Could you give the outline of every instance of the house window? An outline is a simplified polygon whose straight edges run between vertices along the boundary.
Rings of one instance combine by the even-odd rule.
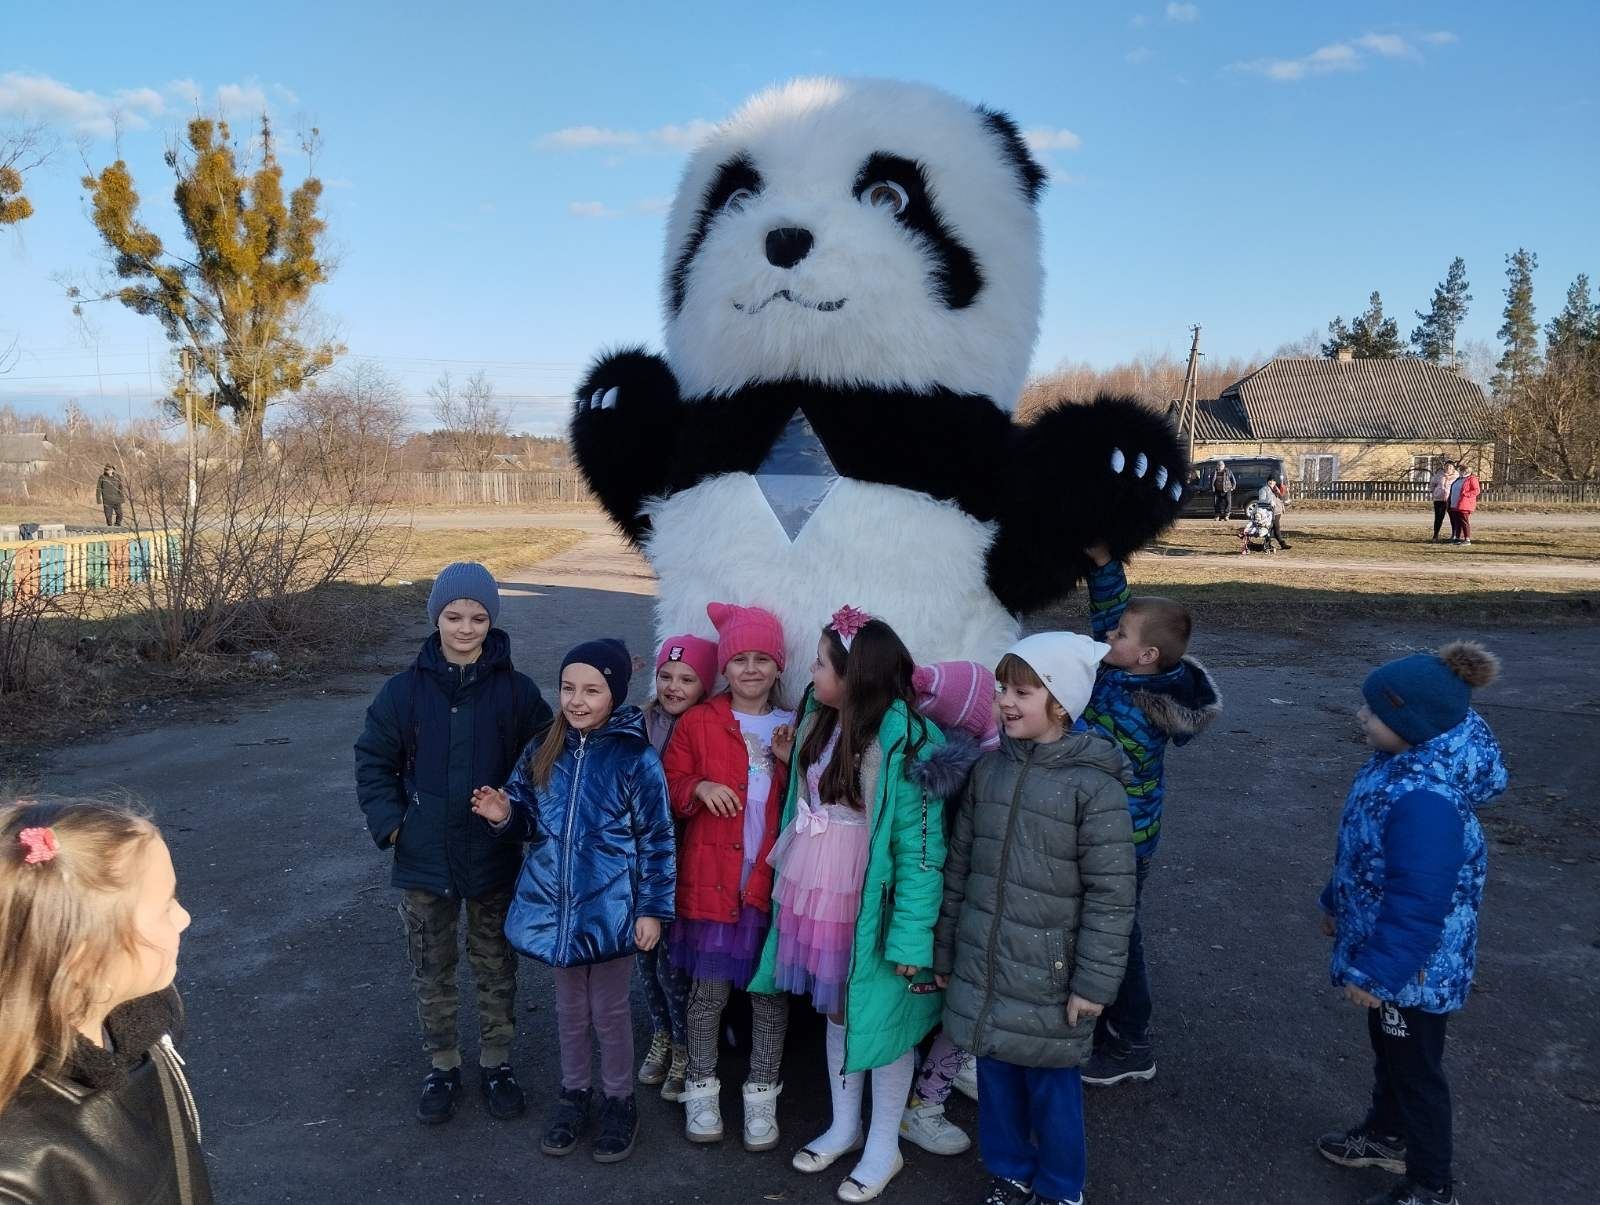
[[[1443,467],[1448,462],[1448,457],[1441,455],[1413,455],[1410,479],[1413,483],[1428,483],[1431,479],[1433,473]]]
[[[1338,457],[1334,454],[1306,454],[1301,456],[1301,482],[1308,484],[1325,484],[1336,480],[1338,475]]]

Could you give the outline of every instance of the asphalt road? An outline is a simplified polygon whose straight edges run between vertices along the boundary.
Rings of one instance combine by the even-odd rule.
[[[424,1130],[411,1117],[426,1062],[418,1042],[395,899],[353,799],[351,745],[379,675],[356,675],[301,694],[215,704],[185,721],[55,751],[44,762],[45,789],[69,794],[129,790],[153,807],[174,850],[183,898],[194,915],[180,967],[192,1025],[186,1049],[220,1202],[485,1202],[829,1201],[847,1166],[811,1179],[789,1169],[788,1157],[827,1124],[827,1098],[818,1027],[796,1021],[786,1059],[780,1148],[764,1156],[684,1142],[679,1108],[642,1096],[643,1135],[632,1159],[614,1167],[537,1153],[537,1115],[553,1090],[557,1065],[549,973],[524,962],[516,1061],[536,1116],[496,1124],[471,1096],[450,1125]],[[1363,1018],[1329,989],[1314,899],[1326,873],[1342,794],[1363,754],[1353,735],[1356,687],[1370,664],[1460,633],[1354,624],[1307,639],[1265,637],[1249,629],[1200,631],[1193,651],[1218,674],[1228,709],[1216,730],[1171,757],[1167,826],[1146,899],[1147,938],[1157,1003],[1159,1078],[1089,1097],[1091,1202],[1351,1202],[1390,1183],[1382,1173],[1352,1173],[1324,1163],[1310,1149],[1317,1133],[1360,1117],[1370,1076]],[[1515,788],[1485,819],[1494,837],[1477,989],[1450,1032],[1460,1190],[1465,1203],[1594,1200],[1600,1173],[1600,825],[1593,794],[1600,771],[1600,628],[1485,632],[1507,661],[1505,682],[1482,695],[1483,710],[1505,743]],[[649,646],[651,580],[631,555],[601,536],[504,586],[503,618],[518,662],[548,688],[561,652],[579,639],[617,633],[640,651]],[[907,1167],[886,1201],[976,1202],[986,1179],[975,1155],[941,1159],[907,1147]],[[726,1116],[736,1128],[739,1057],[725,1056]],[[423,625],[388,650],[391,670],[402,668]],[[975,1109],[957,1096],[951,1117],[972,1129]],[[1055,621],[1083,625],[1081,603]]]

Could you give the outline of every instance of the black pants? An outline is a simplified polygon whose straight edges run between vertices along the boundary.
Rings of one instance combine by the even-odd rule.
[[[1215,491],[1214,496],[1214,516],[1218,519],[1227,519],[1231,514],[1233,507],[1233,491]]]
[[[1444,500],[1437,500],[1432,503],[1434,510],[1433,537],[1437,541],[1444,523],[1448,514],[1448,502]]]
[[[1449,1086],[1442,1067],[1448,1015],[1384,1005],[1368,1011],[1369,1036],[1376,1058],[1372,1105],[1365,1124],[1371,1132],[1405,1139],[1408,1177],[1431,1188],[1442,1190],[1451,1184],[1452,1140],[1452,1113]]]
[[[102,507],[106,526],[122,526],[123,520],[123,512],[122,503],[104,503]]]
[[[1281,527],[1282,515],[1275,512],[1271,525],[1271,532],[1272,536],[1278,543],[1281,547],[1288,547],[1284,540]]]

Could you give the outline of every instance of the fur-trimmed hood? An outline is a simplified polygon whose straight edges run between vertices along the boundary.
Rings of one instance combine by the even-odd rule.
[[[1181,745],[1205,730],[1222,711],[1222,697],[1215,681],[1202,664],[1190,657],[1184,657],[1178,666],[1166,673],[1154,677],[1137,689],[1130,689],[1129,696],[1154,725],[1176,744]]]
[[[964,731],[957,729],[947,734],[947,743],[934,749],[926,757],[912,760],[907,766],[906,773],[907,779],[931,796],[952,801],[965,786],[972,767],[983,752],[976,740]]]

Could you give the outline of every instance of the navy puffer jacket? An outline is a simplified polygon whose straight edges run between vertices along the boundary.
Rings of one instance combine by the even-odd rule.
[[[425,890],[437,895],[475,898],[511,887],[519,867],[516,848],[496,838],[485,821],[470,811],[471,793],[477,786],[501,786],[513,770],[520,750],[548,727],[552,713],[532,680],[512,668],[509,636],[491,628],[478,661],[468,666],[454,666],[445,659],[437,631],[424,643],[413,667],[387,681],[367,710],[365,728],[354,746],[358,795],[372,839],[382,849],[398,827],[391,881],[395,887]]]
[[[617,709],[595,733],[568,731],[565,748],[544,788],[536,787],[529,776],[537,746],[529,746],[506,788],[513,807],[501,834],[507,842],[524,841],[528,844],[504,931],[513,946],[528,956],[558,968],[588,965],[635,953],[634,922],[639,916],[670,920],[674,914],[675,874],[674,836],[666,783],[660,757],[647,738],[642,711],[631,704]]]

